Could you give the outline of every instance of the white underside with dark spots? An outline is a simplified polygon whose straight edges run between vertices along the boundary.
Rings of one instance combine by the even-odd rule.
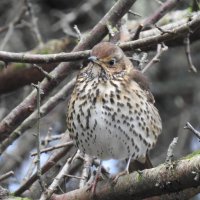
[[[145,156],[147,151],[151,149],[155,144],[162,128],[160,117],[156,109],[152,103],[148,102],[145,92],[140,88],[136,82],[131,81],[129,87],[120,94],[121,100],[117,100],[116,86],[114,86],[108,81],[103,84],[99,87],[99,92],[95,102],[96,92],[94,81],[98,83],[98,79],[93,79],[95,80],[81,85],[81,87],[76,87],[77,91],[81,91],[84,86],[84,92],[78,93],[80,99],[84,95],[88,96],[87,103],[85,100],[72,101],[69,107],[74,105],[74,111],[71,115],[68,126],[72,129],[70,133],[73,139],[75,138],[75,142],[80,150],[90,155],[98,157],[102,159],[122,159],[127,158],[132,155],[134,160]],[[114,80],[112,82],[119,88],[119,82]],[[113,93],[114,97],[110,100],[110,94]],[[117,113],[113,119],[113,113]],[[116,106],[119,102],[120,106]],[[137,94],[139,94],[139,98]]]

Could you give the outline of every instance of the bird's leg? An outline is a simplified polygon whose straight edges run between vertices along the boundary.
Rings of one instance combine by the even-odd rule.
[[[119,178],[120,177],[124,175],[129,174],[129,167],[131,160],[132,156],[129,156],[129,157],[125,170],[117,174],[113,179],[113,183],[116,184]]]
[[[87,189],[87,191],[91,190],[92,194],[93,197],[95,194],[97,184],[100,179],[101,175],[102,167],[102,162],[101,160],[95,176],[93,181],[92,181]]]

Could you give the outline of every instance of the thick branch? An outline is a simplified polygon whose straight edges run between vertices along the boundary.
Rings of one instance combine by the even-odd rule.
[[[165,164],[160,165],[154,168],[145,170],[140,173],[136,172],[119,178],[119,180],[116,185],[112,185],[111,181],[103,181],[98,183],[96,191],[95,199],[102,199],[100,200],[109,199],[128,199],[141,199],[153,196],[176,192],[181,191],[187,188],[196,187],[200,185],[200,180],[195,180],[195,176],[200,172],[199,166],[200,160],[200,155],[197,155],[190,158],[178,161],[173,169],[169,170]],[[62,199],[73,200],[78,199],[87,200],[92,199],[90,192],[87,192],[87,187],[83,187],[85,188],[75,190],[65,194],[59,195],[54,195],[51,200]]]
[[[71,61],[75,61],[86,58],[89,56],[90,50],[84,50],[86,51],[81,51],[70,53],[63,53],[43,55],[41,54],[22,53],[15,53],[3,51],[0,51],[0,60],[4,61],[5,62],[11,62],[30,63],[34,63],[38,64],[43,63],[51,63],[62,62]]]
[[[118,20],[129,10],[132,5],[136,0],[119,0],[102,19],[90,32],[73,50],[73,52],[85,50],[90,48],[103,39],[108,32],[107,27],[108,22],[115,25]],[[0,124],[0,141],[5,138],[27,117],[32,113],[35,107],[36,101],[36,93],[34,90],[25,100],[14,109],[11,112]],[[43,94],[41,95],[41,99],[44,99],[51,90],[60,82],[70,73],[73,63],[61,63],[51,74],[57,82],[53,81],[49,81],[45,79],[41,83],[41,90],[43,90]]]

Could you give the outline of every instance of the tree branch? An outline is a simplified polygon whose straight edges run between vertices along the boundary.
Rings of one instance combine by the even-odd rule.
[[[177,192],[181,191],[187,188],[195,187],[199,186],[200,182],[195,180],[195,174],[191,172],[200,173],[199,165],[200,161],[200,156],[199,154],[195,156],[191,156],[191,158],[186,158],[182,160],[177,161],[175,168],[171,170],[168,169],[164,163],[154,168],[150,169],[144,170],[140,173],[136,172],[120,177],[116,185],[112,185],[112,183],[108,180],[100,182],[97,184],[95,199],[102,199],[100,200],[109,199],[125,199],[129,200],[133,199],[141,199],[154,196]],[[58,200],[62,199],[73,200],[78,199],[87,200],[92,199],[89,191],[88,193],[86,187],[79,189],[60,195],[54,195],[50,200]]]

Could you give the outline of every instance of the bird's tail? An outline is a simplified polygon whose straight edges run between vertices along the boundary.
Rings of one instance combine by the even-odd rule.
[[[153,166],[148,155],[146,155],[146,159],[143,160],[143,162],[138,161],[138,160],[131,161],[129,168],[129,172],[131,172],[139,170],[149,169],[153,167]]]

